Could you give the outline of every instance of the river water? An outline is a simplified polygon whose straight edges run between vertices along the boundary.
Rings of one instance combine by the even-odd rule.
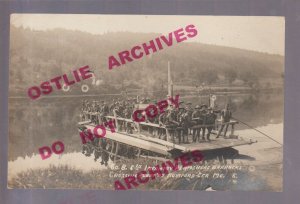
[[[52,97],[34,101],[22,98],[9,98],[9,176],[12,176],[21,171],[31,168],[45,167],[51,165],[67,164],[86,171],[94,168],[98,169],[103,168],[99,163],[94,162],[92,157],[86,157],[80,153],[81,149],[81,141],[76,126],[79,119],[79,112],[81,105],[81,98],[75,97]],[[283,138],[283,98],[282,94],[236,94],[227,96],[217,96],[217,103],[220,108],[224,107],[225,103],[229,102],[233,110],[233,116],[238,119],[264,132],[282,144]],[[48,159],[42,161],[38,153],[38,149],[43,146],[51,146],[52,143],[59,140],[65,144],[65,151],[61,156],[55,155]],[[246,126],[239,123],[236,128],[239,135],[258,140],[258,144],[268,144],[270,147],[279,145]],[[192,102],[194,106],[198,104],[207,103],[208,98],[190,97],[182,97],[180,100]],[[86,99],[95,100],[103,100],[103,98],[97,97],[89,97]]]

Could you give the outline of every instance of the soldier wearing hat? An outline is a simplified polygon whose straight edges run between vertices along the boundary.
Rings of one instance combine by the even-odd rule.
[[[110,113],[113,114],[113,111],[115,107],[117,104],[117,100],[115,99],[114,98],[109,107],[109,109]]]
[[[201,109],[200,112],[200,116],[199,123],[201,126],[200,131],[200,135],[202,131],[202,140],[205,140],[206,124],[207,106],[208,107],[206,104],[202,104],[200,108]]]
[[[193,142],[196,142],[198,137],[198,142],[200,142],[200,127],[196,127],[200,125],[200,119],[201,113],[199,109],[200,109],[200,106],[198,105],[196,105],[195,109],[192,114],[192,122],[193,126],[196,126],[193,129]]]
[[[90,114],[91,110],[91,106],[89,101],[87,101],[86,104],[86,110],[85,108],[86,115],[88,120],[91,120],[91,115]]]
[[[181,101],[180,100],[179,105],[177,109],[177,114],[176,115],[177,117],[177,121],[179,121],[180,115],[184,113],[185,111],[185,109],[183,105],[184,103],[185,102]]]
[[[151,122],[155,124],[159,124],[159,114],[156,115],[156,116],[151,119]],[[161,128],[153,127],[152,126],[153,131],[153,135],[156,136],[160,135],[159,134],[159,129]],[[157,104],[157,100],[153,100],[152,103],[152,104],[156,105]]]
[[[156,123],[158,122],[158,118],[157,114],[155,117],[148,117],[146,114],[145,118],[146,116],[146,121],[150,123]],[[156,132],[157,132],[157,128],[152,126],[148,126],[148,130],[151,135],[154,136],[155,136]],[[151,104],[152,105],[156,104],[156,102],[154,99]],[[152,109],[150,111],[153,115],[154,111],[153,109]]]
[[[167,112],[163,112],[165,113],[160,114],[158,119],[158,123],[160,127],[164,127],[166,122],[166,120]],[[158,133],[159,140],[160,139],[166,140],[166,130],[163,128],[159,128]]]
[[[180,124],[176,121],[176,117],[175,108],[174,110],[173,106],[169,106],[167,112],[165,123],[166,128],[167,132],[167,140],[172,142],[175,143],[175,131],[176,127]]]
[[[121,102],[121,104],[119,106],[119,115],[121,118],[125,118],[126,100],[125,102],[124,98]],[[120,130],[123,130],[121,129],[125,130],[126,128],[126,122],[121,120],[120,119],[119,124]]]
[[[189,126],[188,130],[188,134],[191,135],[192,135],[192,131],[191,127],[193,126],[192,121],[192,117],[193,111],[194,111],[192,107],[192,103],[191,102],[187,102],[186,108],[185,108],[188,115]]]
[[[188,138],[188,129],[190,125],[189,117],[187,112],[186,112],[185,108],[181,107],[179,108],[182,114],[180,114],[178,119],[179,125],[180,128],[178,132],[178,137],[179,143],[180,145],[181,141],[184,143],[189,143]]]
[[[174,118],[176,122],[175,125],[176,130],[175,128],[174,132],[175,130],[174,134],[176,137],[177,139],[178,137],[178,141],[181,140],[180,134],[182,129],[180,126],[180,121],[179,123],[180,116],[183,112],[184,108],[180,105],[184,103],[181,101],[180,103],[179,101],[179,107],[174,107],[173,105],[169,105],[172,107],[174,114]]]
[[[132,112],[130,108],[131,107],[126,107],[124,110],[124,116],[126,119],[130,119],[132,114]],[[126,121],[125,124],[125,129],[126,133],[131,134],[133,133],[131,123]]]
[[[186,110],[189,112],[190,116],[192,115],[193,111],[194,111],[192,107],[192,103],[190,102],[189,101],[186,105]]]
[[[224,126],[225,127],[224,136],[225,139],[228,128],[230,120],[232,116],[232,112],[230,111],[229,104],[226,104],[225,109],[224,108],[221,112],[221,119],[222,123],[221,128],[218,133],[217,137],[218,139],[220,135],[223,130]]]
[[[179,103],[180,104],[178,105],[183,107],[184,101],[180,101]]]
[[[97,124],[98,122],[97,107],[97,101],[94,100],[92,103],[92,105],[90,111],[90,116],[91,114],[90,118],[92,123]]]
[[[177,115],[177,121],[179,121],[181,115],[185,113],[186,111],[185,107],[182,105],[184,102],[181,102],[180,101],[178,110]]]
[[[82,103],[81,111],[80,116],[82,121],[88,120],[87,119],[86,115],[87,107],[87,100],[83,100]]]
[[[205,122],[206,122],[208,132],[207,133],[206,137],[209,142],[210,140],[210,136],[211,132],[214,127],[216,118],[217,118],[217,115],[216,115],[211,107],[208,108],[208,113],[207,113]]]
[[[184,109],[180,104],[176,115],[176,121],[179,123],[177,128],[176,131],[177,136],[179,144],[181,143],[181,139],[183,132],[182,134],[183,129],[182,128],[182,124],[181,117],[184,112]],[[178,103],[181,104],[183,103]]]
[[[100,110],[100,119],[99,123],[107,122],[106,121],[105,115],[106,117],[109,113],[109,108],[108,106],[104,100],[102,100],[101,103],[100,108],[99,106]]]

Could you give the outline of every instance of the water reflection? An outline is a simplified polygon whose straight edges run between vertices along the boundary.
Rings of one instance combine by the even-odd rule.
[[[81,152],[71,152],[73,153],[68,153],[60,155],[54,155],[48,159],[41,161],[41,159],[40,155],[35,154],[31,156],[27,156],[24,158],[19,156],[16,160],[8,162],[8,173],[9,179],[15,176],[19,173],[24,172],[27,170],[32,169],[47,168],[51,166],[49,165],[57,166],[61,166],[66,165],[70,167],[75,167],[75,169],[79,169],[83,171],[84,172],[92,171],[94,169],[100,170],[102,169],[106,169],[108,168],[104,166],[99,164],[99,162],[95,162],[93,157],[88,157],[84,156]],[[111,165],[111,162],[109,162],[109,165]]]
[[[22,156],[37,154],[39,148],[46,145],[49,146],[54,142],[59,140],[64,142],[65,146],[65,152],[77,152],[81,151],[81,142],[76,127],[79,120],[79,111],[81,107],[81,98],[46,98],[36,101],[32,101],[27,99],[13,99],[9,98],[9,160],[15,160],[17,157]],[[221,108],[225,107],[225,103],[229,102],[233,110],[233,116],[244,122],[248,123],[255,127],[282,123],[283,119],[283,96],[280,94],[266,94],[262,95],[240,94],[239,95],[217,96],[217,105]],[[208,97],[182,97],[182,100],[192,102],[194,105],[208,102]],[[89,97],[90,100],[99,100],[104,99],[99,97]],[[247,127],[239,124],[236,129],[246,129]],[[106,97],[105,100],[111,100],[111,98]]]
[[[75,167],[75,169],[81,170],[85,173],[93,170],[94,169],[100,170],[108,168],[104,165],[100,165],[100,161],[96,162],[94,160],[94,156],[87,157],[80,152],[73,152],[71,153],[65,153],[60,156],[54,155],[48,159],[42,161],[40,155],[35,154],[30,157],[28,156],[24,157],[19,157],[15,160],[8,163],[8,178],[9,180],[18,174],[18,173],[25,172],[30,169],[45,169],[51,166],[55,166],[57,167],[65,165],[69,166],[70,168]],[[241,163],[245,164],[245,163],[253,165],[262,164],[264,165],[280,163],[282,162],[282,147],[275,142],[274,142],[255,131],[248,129],[238,130],[236,133],[243,137],[244,140],[257,140],[258,142],[251,145],[247,145],[238,147],[235,148],[239,150],[240,156],[235,159],[235,163]],[[272,138],[281,143],[283,143],[283,124],[270,124],[266,126],[258,127],[257,129],[267,134],[272,136]],[[114,164],[110,159],[108,163],[109,169]]]

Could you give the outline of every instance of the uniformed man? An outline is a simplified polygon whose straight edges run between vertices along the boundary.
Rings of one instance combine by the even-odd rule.
[[[117,105],[117,102],[114,98],[109,107],[109,109],[111,114],[113,114],[113,111],[116,105]]]
[[[84,100],[83,99],[82,104],[80,115],[81,121],[85,121],[87,119],[86,116],[86,101]]]
[[[189,121],[188,114],[185,110],[185,108],[181,107],[179,108],[181,112],[180,111],[179,118],[179,124],[180,130],[179,128],[178,135],[179,143],[180,145],[181,141],[184,143],[189,143],[188,139],[188,135]]]
[[[94,138],[94,141],[93,139],[92,143],[94,147],[94,160],[95,162],[99,159],[97,158],[100,158],[101,154],[101,152],[99,148],[100,138]]]
[[[92,104],[91,113],[91,119],[92,123],[97,124],[98,123],[97,110],[97,106],[96,102],[98,102],[94,100]]]
[[[186,109],[186,111],[188,115],[189,122],[188,135],[192,135],[192,131],[191,127],[193,126],[192,118],[192,114],[194,110],[193,111],[192,104],[191,102],[187,102]]]
[[[226,138],[226,134],[228,129],[229,123],[232,116],[232,114],[229,108],[229,104],[226,104],[225,109],[224,108],[221,112],[221,118],[222,124],[217,136],[218,139],[220,135],[223,130],[224,127],[225,125],[224,138]]]
[[[125,118],[125,114],[124,110],[126,109],[126,103],[124,99],[122,100],[121,101],[121,102],[119,106],[119,112],[118,110],[119,114],[119,117],[124,118]],[[125,130],[126,123],[124,122],[126,121],[120,120],[118,121],[120,130]]]
[[[200,110],[200,106],[198,105],[196,105],[195,109],[192,114],[192,122],[193,126],[197,126],[201,125],[202,122],[200,120],[201,115]],[[193,142],[196,142],[198,138],[198,142],[200,142],[200,127],[194,127],[193,130]]]
[[[185,107],[183,107],[180,103],[179,106],[178,111],[176,117],[177,117],[177,121],[179,121],[181,116],[182,115],[186,112]]]
[[[100,146],[102,151],[101,153],[101,157],[102,161],[101,160],[101,165],[105,164],[106,167],[108,164],[109,156],[108,149],[108,145],[109,147],[107,140],[105,138],[101,138]]]
[[[158,113],[153,119],[153,123],[155,124],[159,124],[159,117],[160,113],[158,111]],[[155,136],[158,136],[159,135],[159,131],[161,128],[156,127],[154,128],[155,134]],[[155,100],[154,99],[153,104],[157,105],[157,101]]]
[[[128,134],[132,134],[133,133],[132,130],[131,122],[126,121],[125,124],[125,130]],[[126,119],[130,119],[132,114],[131,109],[130,111],[130,107],[126,107],[124,111],[124,116]]]
[[[166,118],[165,124],[167,132],[167,140],[169,141],[173,141],[171,142],[175,143],[175,136],[176,130],[175,132],[176,127],[180,124],[176,121],[176,116],[175,111],[173,107],[174,106],[169,106],[167,113]]]
[[[86,119],[91,120],[91,114],[90,116],[91,108],[89,100],[88,102],[87,100],[85,112],[86,114]]]
[[[203,104],[202,106],[201,104],[200,111],[200,116],[199,125],[201,125],[200,131],[200,135],[202,131],[202,140],[205,140],[205,136],[206,128],[205,123],[206,125],[206,116],[208,112],[207,111],[207,105]]]
[[[184,109],[183,107],[179,106],[178,111],[176,115],[176,120],[179,124],[176,130],[177,138],[178,138],[178,142],[180,145],[182,137],[183,133],[181,132],[183,132],[182,121],[182,117]]]
[[[97,124],[100,124],[101,122],[101,108],[102,110],[101,104],[101,100],[99,103],[97,100],[96,105],[96,106],[94,110],[95,118],[97,122]]]
[[[158,116],[157,115],[154,117],[148,117],[146,114],[146,122],[151,123],[157,124],[158,120]],[[157,132],[157,128],[152,126],[148,126],[148,130],[151,135],[154,136],[155,136],[156,132]],[[152,104],[150,105],[153,105],[157,103],[156,101],[152,101]],[[152,108],[150,112],[151,112],[152,115],[154,112],[154,111]]]
[[[105,116],[108,116],[109,112],[109,108],[105,101],[100,102],[102,103],[100,107],[100,120],[102,120],[98,122],[102,123],[106,122],[106,120]]]
[[[181,136],[180,135],[182,134],[180,134],[182,129],[180,123],[180,115],[182,114],[183,108],[179,109],[179,108],[180,107],[176,108],[172,106],[172,107],[174,114],[174,118],[176,122],[176,125],[174,130],[174,134],[177,139],[178,137],[178,142],[181,138]]]
[[[167,112],[163,112],[165,113],[160,114],[158,118],[158,123],[161,128],[158,129],[158,135],[159,139],[167,140],[166,139],[166,132],[165,128],[163,128],[165,125],[166,120]]]
[[[207,129],[208,131],[206,137],[209,142],[210,140],[210,136],[211,132],[214,127],[216,118],[217,118],[217,115],[216,115],[211,107],[209,107],[208,110],[208,112],[206,116],[205,124],[207,125]]]

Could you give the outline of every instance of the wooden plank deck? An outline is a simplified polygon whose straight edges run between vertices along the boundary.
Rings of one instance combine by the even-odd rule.
[[[118,132],[113,133],[107,130],[105,137],[106,138],[125,144],[132,146],[155,152],[161,154],[168,156],[171,154],[168,151],[171,149],[166,146],[142,139],[127,135],[127,134],[118,133]],[[87,128],[92,130],[93,133],[94,126],[92,125],[86,125]]]
[[[187,151],[199,150],[202,151],[209,150],[225,148],[234,147],[242,145],[245,145],[254,143],[254,142],[249,140],[245,140],[241,138],[237,139],[233,139],[227,138],[225,139],[222,137],[213,139],[212,137],[211,141],[207,141],[195,142],[187,144],[180,144],[187,149]],[[191,138],[189,141],[191,142]]]
[[[174,143],[159,139],[154,137],[137,134],[130,134],[118,132],[112,133],[108,129],[105,137],[114,141],[117,141],[121,143],[151,151],[167,156],[170,155],[169,151],[174,149],[178,149],[185,152],[196,150],[204,151],[207,150],[219,149],[228,147],[232,147],[249,144],[254,142],[249,140],[244,140],[240,138],[238,139],[233,139],[227,138],[225,139],[221,137],[219,138],[212,138],[211,142],[206,141],[196,142],[191,142],[193,137],[189,134],[189,144],[174,144]],[[87,128],[93,130],[96,125],[85,125]]]

